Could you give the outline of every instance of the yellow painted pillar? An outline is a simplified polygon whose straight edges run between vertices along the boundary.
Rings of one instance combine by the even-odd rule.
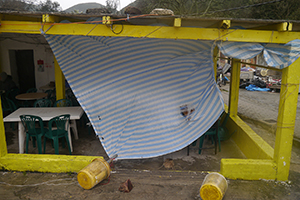
[[[300,76],[300,58],[293,63],[293,64],[286,68],[282,70],[281,90],[280,95],[280,100],[279,104],[277,124],[275,145],[274,154],[274,160],[277,165],[277,180],[284,181],[288,180],[290,166],[290,162],[293,140],[294,128],[295,124],[298,96]]]
[[[230,117],[232,117],[237,116],[238,108],[239,91],[240,77],[240,60],[236,59],[232,59],[231,68],[230,86],[229,99],[229,113]]]
[[[6,142],[5,131],[3,119],[3,115],[1,99],[1,94],[0,96],[0,157],[2,157],[6,155],[7,153],[7,146]],[[1,50],[0,53],[0,73],[2,70],[2,63]],[[0,21],[1,23],[1,19],[2,15],[0,15]],[[1,35],[1,31],[0,33]]]
[[[3,119],[3,115],[2,106],[0,106],[0,158],[6,155],[7,153],[7,146],[6,142],[5,131]],[[1,102],[1,97],[0,100],[0,105],[2,105]]]
[[[217,46],[214,48],[213,55],[214,69],[214,76],[217,81],[217,64],[219,53],[219,48]]]
[[[62,99],[66,98],[65,97],[65,78],[55,57],[54,55],[55,74],[55,80],[56,94],[56,98],[57,100]]]

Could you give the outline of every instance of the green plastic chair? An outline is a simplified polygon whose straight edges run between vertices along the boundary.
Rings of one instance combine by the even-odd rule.
[[[4,96],[1,96],[2,109],[3,113],[3,117],[4,117],[15,111],[17,108],[17,107],[14,102],[10,99]],[[15,129],[15,122],[11,122],[10,125],[10,126],[14,131]]]
[[[203,145],[204,139],[204,137],[208,135],[209,136],[213,139],[215,140],[215,155],[217,152],[217,144],[218,142],[219,150],[220,153],[221,149],[221,141],[223,141],[229,139],[233,133],[231,134],[229,134],[229,132],[227,128],[226,129],[226,124],[230,115],[225,112],[223,112],[221,116],[217,121],[204,135],[200,137],[199,150],[199,154],[201,154],[201,150]],[[224,118],[223,121],[220,119]],[[222,116],[226,115],[225,116],[225,117]]]
[[[213,126],[205,133],[200,137],[199,146],[198,148],[199,152],[197,153],[201,154],[202,150],[202,149],[206,149],[208,148],[203,148],[203,145],[205,137],[207,136],[211,138],[213,143],[215,144],[215,154],[217,154],[217,146],[219,146],[219,153],[221,150],[221,141],[223,141],[229,139],[233,133],[231,134],[229,134],[229,132],[227,128],[226,129],[226,124],[228,120],[229,116],[226,112],[223,112],[221,116]],[[190,145],[195,146],[196,146],[197,140]],[[188,154],[189,155],[189,145],[187,149],[188,151],[187,155]],[[225,114],[225,118],[224,116]]]
[[[72,106],[80,106],[80,105],[72,90],[70,89],[72,88],[68,88],[66,91],[66,99],[68,99],[72,102]]]
[[[219,118],[212,127],[200,137],[199,146],[199,152],[197,153],[201,154],[201,150],[203,149],[203,144],[205,137],[205,136],[209,136],[213,139],[211,140],[214,141],[215,145],[214,145],[215,150],[215,154],[217,154],[217,147],[219,144],[219,151],[221,151],[221,146],[219,132],[220,119]]]
[[[39,99],[34,102],[34,107],[51,107],[52,105],[52,101],[49,99]]]
[[[46,147],[46,143],[47,139],[49,139],[53,140],[54,147],[55,151],[55,154],[59,154],[59,140],[60,138],[64,138],[66,140],[70,154],[71,156],[71,149],[69,141],[68,132],[68,128],[69,124],[70,116],[69,114],[67,114],[63,115],[57,116],[51,119],[48,124],[48,130],[45,134],[44,143],[44,152],[45,154]]]
[[[53,105],[53,107],[67,107],[72,106],[72,104],[71,100],[67,99],[61,99],[56,101],[55,101]]]
[[[42,137],[48,130],[45,128],[44,128],[42,119],[38,116],[30,115],[21,115],[20,118],[23,125],[25,129],[26,133],[26,147],[25,152],[28,153],[28,147],[29,139],[32,138],[33,146],[34,147],[36,147],[36,142],[37,140],[38,152],[40,154],[42,154]]]
[[[14,88],[10,90],[6,92],[5,91],[5,95],[4,93],[5,97],[6,97],[13,101],[16,105],[19,105],[19,101],[15,98],[19,93],[20,95],[20,91],[19,88]]]
[[[8,113],[9,114],[13,112],[17,109],[17,107],[14,102],[10,99],[4,96],[1,96],[2,108],[3,112],[7,111]]]
[[[27,90],[26,93],[36,93],[37,91],[37,89],[35,88],[31,88]]]
[[[47,99],[49,99],[54,96],[55,96],[55,91],[50,89],[48,90],[46,90],[45,93],[47,93]]]

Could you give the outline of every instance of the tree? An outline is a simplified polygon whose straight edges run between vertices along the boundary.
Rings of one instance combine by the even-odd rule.
[[[106,9],[107,9],[112,13],[116,13],[117,11],[117,9],[119,5],[119,0],[106,0]]]
[[[62,10],[59,3],[57,2],[53,2],[50,0],[46,0],[44,1],[40,1],[36,8],[36,11],[45,12],[58,12],[62,11]]]
[[[206,0],[138,0],[135,2],[135,6],[140,9],[143,13],[150,13],[153,9],[158,8],[169,9],[173,11],[175,15],[188,15],[194,13],[200,12],[199,9],[202,10],[204,9],[199,5],[205,4]]]
[[[59,3],[57,2],[52,2],[51,0],[39,1],[38,4],[36,0],[0,0],[0,9],[3,10],[23,11],[28,11],[35,12],[33,11],[50,12],[58,12],[62,10]]]
[[[300,1],[298,0],[282,0],[279,2],[263,5],[258,7],[254,7],[251,9],[251,13],[249,17],[253,18],[266,19],[272,19],[293,20],[299,20],[300,18]],[[259,3],[268,2],[271,0],[263,0],[265,1],[259,0],[252,0],[254,4],[255,3]]]
[[[202,16],[203,17],[214,17],[237,18],[243,18],[266,19],[282,19],[299,20],[300,16],[300,0],[238,0],[240,1],[232,0],[166,0],[137,0],[134,2],[134,6],[140,9],[144,13],[149,13],[155,8],[160,8],[171,9],[175,15]]]
[[[23,11],[27,10],[27,3],[25,1],[15,0],[0,0],[0,9],[3,11],[9,10],[14,11]]]

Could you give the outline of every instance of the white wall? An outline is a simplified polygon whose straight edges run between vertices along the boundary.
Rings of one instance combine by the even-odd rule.
[[[1,63],[0,63],[2,71],[4,71],[8,74],[13,76],[12,77],[15,82],[19,87],[18,80],[18,76],[16,70],[16,63],[12,58],[10,61],[9,50],[33,50],[34,57],[35,73],[35,78],[36,88],[39,89],[39,87],[43,86],[50,83],[50,81],[55,81],[54,67],[54,63],[53,54],[50,48],[45,39],[42,35],[14,34],[0,34],[1,44],[0,49]],[[38,71],[38,67],[37,62],[39,59],[44,60],[44,72]]]

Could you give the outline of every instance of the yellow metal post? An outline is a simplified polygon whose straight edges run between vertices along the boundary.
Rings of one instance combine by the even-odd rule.
[[[229,99],[229,113],[230,117],[234,117],[237,116],[238,108],[239,91],[240,75],[240,60],[236,59],[232,59],[231,68],[230,86]]]
[[[274,154],[274,159],[277,164],[277,180],[285,181],[288,180],[290,166],[290,162],[292,147],[294,130],[296,115],[298,97],[300,74],[300,58],[293,63],[293,64],[286,68],[282,70],[282,77],[279,107],[278,114],[277,124],[275,145]]]
[[[174,27],[181,27],[181,18],[175,18],[174,21]]]
[[[7,153],[7,146],[6,142],[5,131],[3,119],[3,115],[1,99],[1,94],[0,97],[0,157],[5,156]],[[0,73],[2,70],[2,64],[1,59],[2,57],[0,52]],[[1,23],[1,19],[2,15],[0,15],[0,21]],[[0,33],[1,35],[1,31]]]
[[[65,97],[65,78],[55,57],[54,55],[55,74],[55,80],[56,94],[56,98],[57,100],[62,99],[66,98]]]
[[[5,131],[3,119],[3,115],[2,106],[0,106],[0,158],[6,155],[7,153],[7,147],[6,142]],[[1,97],[0,100],[0,105],[2,105],[1,101]]]

